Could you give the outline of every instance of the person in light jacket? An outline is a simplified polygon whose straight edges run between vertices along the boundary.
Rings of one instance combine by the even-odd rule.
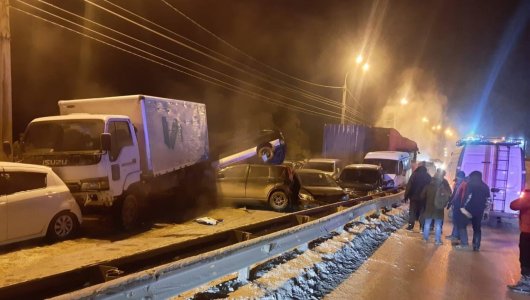
[[[511,209],[519,212],[520,239],[519,244],[519,258],[521,269],[521,278],[518,283],[512,285],[508,285],[509,290],[520,293],[530,294],[530,190],[525,190],[521,197],[510,204]]]

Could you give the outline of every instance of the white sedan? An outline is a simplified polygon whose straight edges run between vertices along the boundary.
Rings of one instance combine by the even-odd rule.
[[[70,238],[78,231],[82,218],[80,209],[67,187],[51,168],[43,166],[8,162],[0,162],[0,245],[45,236],[54,242]]]

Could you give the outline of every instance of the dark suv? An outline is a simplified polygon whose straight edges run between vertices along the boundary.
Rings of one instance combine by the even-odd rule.
[[[276,211],[285,211],[290,207],[291,201],[292,170],[288,166],[280,165],[254,164],[237,164],[222,169],[218,172],[217,181],[217,189],[218,197],[223,200],[240,204],[266,204]]]
[[[384,172],[381,166],[368,164],[353,164],[345,167],[340,174],[338,179],[338,183],[351,198],[355,198],[375,194],[394,187],[394,181],[392,180],[385,181]]]

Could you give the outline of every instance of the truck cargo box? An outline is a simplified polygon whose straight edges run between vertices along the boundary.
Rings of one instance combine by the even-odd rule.
[[[65,101],[59,101],[60,115],[79,113],[124,115],[129,117],[137,131],[140,154],[140,163],[143,176],[155,176],[167,173],[208,159],[208,136],[205,105],[200,103],[141,95],[69,100]]]

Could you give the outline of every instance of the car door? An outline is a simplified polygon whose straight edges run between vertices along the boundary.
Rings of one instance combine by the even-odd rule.
[[[111,135],[112,140],[111,144],[112,144],[110,155],[111,166],[110,187],[115,195],[121,194],[124,188],[124,183],[127,177],[132,182],[139,180],[139,175],[140,165],[138,148],[135,142],[136,138],[129,125],[129,121],[116,119],[118,120],[113,120],[108,123],[108,131]],[[129,177],[127,176],[135,176],[136,180]]]
[[[7,186],[5,176],[6,176],[3,170],[3,168],[0,168],[0,243],[1,243],[7,239]]]
[[[276,183],[270,176],[269,171],[269,166],[265,165],[251,165],[249,171],[246,187],[246,198],[249,199],[262,200],[266,201],[268,197],[269,192]]]
[[[53,197],[52,192],[46,190],[46,181],[47,173],[35,172],[29,172],[17,170],[8,171],[6,168],[5,173],[8,179],[8,184],[7,207],[8,212],[7,237],[10,240],[33,236],[43,232],[44,229],[50,220],[50,210],[54,208],[47,201],[49,197]]]
[[[248,165],[236,165],[234,166],[227,167],[219,171],[217,181],[217,191],[219,196],[224,199],[241,199],[245,198],[245,189],[246,179],[248,171]]]

